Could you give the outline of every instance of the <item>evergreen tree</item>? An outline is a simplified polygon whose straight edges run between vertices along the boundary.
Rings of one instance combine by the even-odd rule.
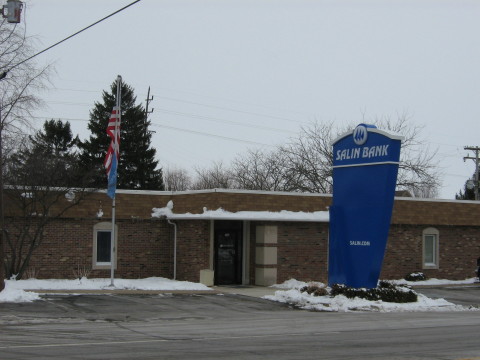
[[[155,159],[156,149],[151,147],[151,140],[152,132],[147,129],[151,122],[146,118],[144,109],[141,104],[135,105],[136,99],[133,88],[122,82],[121,94],[121,122],[120,155],[117,179],[117,188],[122,189],[164,190],[162,170],[157,168],[158,163]],[[107,126],[112,110],[116,103],[116,82],[113,82],[110,88],[110,92],[102,91],[103,103],[96,102],[90,113],[88,128],[91,132],[89,139],[80,143],[81,152],[80,161],[85,171],[93,171],[92,186],[99,188],[106,187],[107,181],[103,162],[111,140],[106,133]]]
[[[80,187],[85,183],[85,173],[81,171],[78,165],[78,155],[76,149],[76,145],[78,142],[78,137],[73,138],[70,125],[67,121],[64,125],[60,120],[49,120],[44,123],[43,130],[38,131],[32,136],[25,137],[17,149],[10,154],[6,159],[5,168],[5,179],[13,186],[25,185],[32,186],[69,187],[75,186]]]
[[[69,155],[73,156],[75,153],[75,148],[79,141],[78,136],[74,138],[71,129],[70,124],[68,121],[64,124],[61,120],[52,120],[46,120],[43,126],[43,130],[37,132],[34,136],[29,136],[35,149],[49,154],[62,155]]]
[[[464,189],[459,191],[459,193],[455,195],[455,199],[460,200],[475,200],[475,192],[474,187],[468,185],[473,183],[474,185],[475,181],[475,174],[473,174],[472,177],[465,182]]]

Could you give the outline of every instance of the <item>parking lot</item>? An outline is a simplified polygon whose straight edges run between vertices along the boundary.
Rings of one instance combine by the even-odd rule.
[[[292,308],[286,305],[248,296],[226,294],[222,295],[170,295],[109,294],[105,295],[45,295],[43,300],[31,303],[0,303],[0,310],[0,359],[213,359],[243,359],[247,358],[270,359],[448,359],[480,359],[480,344],[478,338],[480,323],[480,313],[476,311],[404,313],[341,313],[311,312]],[[472,305],[480,303],[480,288],[476,287],[434,288],[420,290],[430,296],[440,293]]]

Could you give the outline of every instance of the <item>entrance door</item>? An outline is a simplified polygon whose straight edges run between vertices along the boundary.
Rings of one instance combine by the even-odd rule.
[[[242,222],[236,221],[215,221],[215,284],[219,285],[242,284]]]

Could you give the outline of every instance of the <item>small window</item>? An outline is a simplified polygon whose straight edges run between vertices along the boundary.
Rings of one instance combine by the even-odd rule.
[[[111,265],[111,244],[112,224],[107,222],[97,223],[94,227],[93,242],[93,263],[92,265],[93,269],[110,269]],[[115,236],[117,233],[117,225],[115,230]],[[116,251],[114,255],[114,260],[116,260]],[[114,262],[116,266],[116,261],[114,261]]]
[[[423,231],[423,268],[426,269],[439,268],[439,230],[432,228],[428,228]]]
[[[97,231],[97,242],[96,246],[97,252],[96,260],[97,264],[110,264],[111,256],[111,231],[105,231]]]

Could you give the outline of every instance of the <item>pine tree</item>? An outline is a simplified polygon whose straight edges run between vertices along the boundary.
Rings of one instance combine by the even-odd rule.
[[[80,187],[85,183],[85,179],[88,175],[81,171],[78,165],[78,154],[76,150],[76,146],[78,142],[78,137],[73,138],[69,122],[63,123],[59,120],[49,120],[44,123],[43,130],[39,130],[32,136],[26,137],[11,154],[7,157],[5,167],[5,177],[12,185],[19,186],[19,185],[61,187],[69,187],[73,186]]]
[[[60,120],[52,120],[46,120],[43,126],[43,130],[38,131],[35,135],[30,137],[30,139],[35,149],[49,154],[62,155],[74,155],[75,151],[75,147],[79,142],[78,136],[74,138],[72,133],[70,124],[68,121],[64,123]]]
[[[144,108],[141,104],[135,105],[136,99],[133,88],[122,81],[121,110],[121,124],[120,157],[118,169],[117,188],[126,189],[164,190],[163,178],[161,169],[157,169],[158,163],[155,159],[156,149],[151,146],[151,140],[152,132],[148,130],[150,122],[146,117]],[[93,171],[92,186],[100,188],[106,187],[107,181],[103,163],[110,141],[106,133],[107,124],[116,101],[116,82],[113,82],[110,88],[110,92],[103,91],[102,95],[103,103],[96,102],[90,113],[88,128],[91,132],[89,139],[80,143],[81,152],[80,161],[85,171]]]
[[[475,200],[475,192],[474,187],[468,185],[473,183],[474,185],[475,174],[473,174],[471,178],[466,181],[463,190],[461,189],[458,194],[455,195],[456,200]]]

